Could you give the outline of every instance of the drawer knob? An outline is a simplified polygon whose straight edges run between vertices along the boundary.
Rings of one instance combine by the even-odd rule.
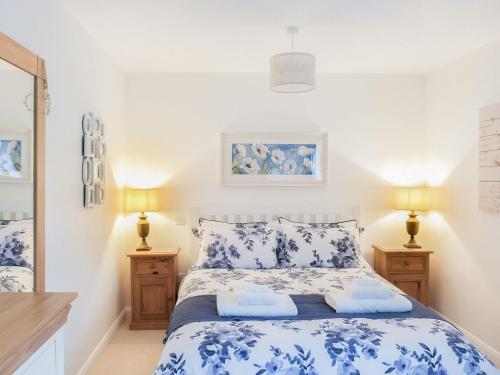
[[[410,264],[411,263],[407,260],[405,260],[404,263],[405,266],[409,266]]]
[[[160,273],[157,271],[153,271],[152,273],[153,275],[157,275]]]

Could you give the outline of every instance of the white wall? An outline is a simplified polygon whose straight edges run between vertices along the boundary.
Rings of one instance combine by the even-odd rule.
[[[182,247],[180,266],[184,271],[189,263],[190,226],[189,219],[191,207],[317,207],[359,204],[362,208],[363,223],[367,228],[363,238],[363,249],[371,260],[370,245],[375,242],[399,244],[405,239],[405,214],[395,214],[389,207],[387,191],[394,175],[404,175],[420,162],[425,133],[418,129],[424,129],[424,97],[425,81],[423,76],[347,75],[322,75],[317,78],[318,86],[315,91],[303,94],[280,94],[269,91],[268,75],[262,74],[127,74],[126,92],[127,124],[127,170],[119,175],[125,184],[144,184],[144,175],[152,186],[164,180],[169,202],[166,213],[153,215],[150,242],[153,246],[178,245]],[[329,136],[328,186],[324,188],[265,188],[221,187],[219,179],[219,140],[220,132],[288,132],[327,132]],[[138,241],[134,226],[136,218],[132,216],[126,219],[128,250],[133,250]],[[188,221],[187,226],[176,226],[173,222],[174,216],[185,216]]]
[[[500,358],[500,297],[499,299],[500,279],[498,268],[500,263],[500,216],[478,212],[478,138],[478,112],[480,107],[500,101],[500,41],[486,46],[467,56],[429,75],[427,81],[427,148],[429,165],[441,171],[446,199],[441,217],[434,220],[426,240],[436,251],[432,257],[431,302],[435,308],[494,348],[497,358]]]
[[[120,251],[116,185],[111,171],[122,152],[123,98],[123,77],[104,52],[86,33],[70,14],[55,0],[34,1],[24,0],[0,0],[0,30],[46,59],[49,88],[52,99],[52,111],[47,120],[46,223],[46,291],[77,291],[79,295],[70,314],[66,332],[66,370],[69,375],[75,374],[124,306],[120,289],[119,263]],[[105,119],[109,154],[108,159],[107,198],[104,206],[93,209],[83,209],[82,204],[81,159],[81,117],[85,111],[95,111]]]

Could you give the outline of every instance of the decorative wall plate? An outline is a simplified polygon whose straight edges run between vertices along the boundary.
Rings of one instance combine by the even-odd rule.
[[[84,207],[93,207],[104,203],[105,175],[105,163],[106,145],[104,137],[104,123],[100,117],[93,113],[89,112],[84,114],[82,121],[83,134],[82,139],[82,154],[83,158],[82,165],[82,179],[84,187]]]
[[[95,185],[95,203],[98,204],[103,204],[104,200],[104,185],[102,184],[99,184]]]
[[[92,134],[95,136],[100,136],[101,134],[101,122],[100,118],[96,115],[94,113],[93,120],[93,130]]]
[[[89,135],[84,135],[83,138],[83,156],[86,157],[95,157],[96,151],[96,139],[93,137]]]
[[[84,158],[82,164],[82,177],[83,183],[84,185],[88,185],[92,184],[93,178],[92,167],[92,163],[90,158]]]
[[[84,187],[84,206],[89,208],[94,207],[95,203],[95,185],[87,185],[85,186]]]
[[[89,111],[88,113],[85,113],[82,120],[82,126],[83,134],[86,135],[92,135],[93,127],[93,120],[92,115]]]

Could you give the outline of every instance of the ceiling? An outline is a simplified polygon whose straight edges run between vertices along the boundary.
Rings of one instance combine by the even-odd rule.
[[[70,11],[96,40],[107,50],[119,67],[128,72],[194,72],[241,73],[268,72],[270,55],[289,49],[290,40],[284,29],[290,25],[299,25],[300,31],[295,40],[295,49],[316,54],[318,73],[425,73],[456,59],[488,43],[500,38],[500,0],[62,0]]]

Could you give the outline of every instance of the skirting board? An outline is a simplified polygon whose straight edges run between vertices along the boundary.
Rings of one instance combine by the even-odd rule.
[[[500,353],[480,339],[450,319],[445,316],[435,309],[430,308],[438,314],[444,317],[447,321],[453,325],[459,330],[475,345],[498,367],[500,367]]]
[[[118,331],[123,322],[126,320],[131,311],[131,307],[127,305],[121,312],[106,332],[90,355],[85,362],[77,374],[78,375],[86,375],[93,365],[97,358],[110,342],[112,338]]]

